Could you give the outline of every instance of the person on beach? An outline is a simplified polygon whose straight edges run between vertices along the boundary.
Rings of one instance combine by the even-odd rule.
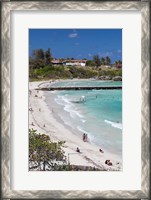
[[[85,138],[86,134],[84,132],[83,136],[83,140],[85,143]]]
[[[42,126],[45,127],[45,124]]]
[[[105,152],[101,149],[98,150],[102,153],[103,153]]]
[[[105,163],[106,164],[110,166],[112,166],[112,162],[110,160],[106,160]]]
[[[39,108],[39,112],[41,112],[41,108]]]
[[[77,146],[76,152],[80,153],[80,150]]]
[[[83,136],[83,141],[86,142],[88,141],[88,135],[84,133]]]
[[[30,125],[35,126],[33,122],[32,123],[32,124]]]
[[[31,108],[29,108],[29,111],[33,111],[33,109]]]

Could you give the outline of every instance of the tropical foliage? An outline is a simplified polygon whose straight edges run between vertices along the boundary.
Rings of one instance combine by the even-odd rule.
[[[98,76],[110,76],[112,78],[116,76],[122,76],[122,69],[115,69],[117,70],[113,69],[103,69],[99,71]]]
[[[62,79],[83,78],[95,78],[102,75],[105,75],[113,77],[116,76],[121,76],[122,74],[122,69],[120,69],[122,62],[119,60],[115,62],[114,67],[119,68],[118,70],[111,67],[113,69],[110,69],[111,61],[111,60],[108,56],[104,57],[106,58],[102,57],[100,59],[99,55],[94,55],[92,60],[88,60],[85,67],[79,66],[74,66],[56,65],[58,66],[52,65],[51,60],[53,59],[52,56],[50,48],[49,48],[45,51],[42,49],[37,49],[33,51],[32,56],[29,57],[29,75],[30,81],[37,80],[41,80],[56,79],[60,78]],[[103,69],[103,66],[107,66],[106,65],[110,68],[106,69]],[[65,59],[61,58],[57,60],[63,61]],[[74,57],[69,59],[74,60]]]
[[[41,170],[45,171],[46,169],[46,167],[50,169],[48,170],[55,170],[57,167],[58,169],[61,164],[61,166],[66,163],[66,158],[62,149],[63,146],[65,142],[63,141],[57,142],[53,142],[51,141],[49,136],[44,134],[38,134],[36,130],[30,129],[29,130],[29,162],[31,166],[30,169],[36,168],[40,168],[38,169]]]
[[[51,63],[50,62],[52,58],[50,50],[50,48],[47,48],[49,49],[45,51],[42,49],[37,49],[33,51],[32,56],[29,57],[29,68],[32,69],[38,69],[42,68],[46,66],[49,66]]]
[[[101,63],[100,59],[98,55],[94,55],[93,58],[93,60],[95,64],[97,67],[101,65]]]
[[[45,66],[45,67],[38,69],[31,69],[29,70],[29,74],[30,80],[43,79],[53,79],[60,78],[64,79],[79,78],[89,78],[97,76],[98,72],[94,69],[90,68],[89,67],[85,68],[78,66],[79,67],[69,66]]]
[[[62,149],[62,148],[65,143],[64,141],[57,142],[53,142],[51,141],[49,136],[45,134],[41,134],[36,132],[38,131],[31,129],[29,129],[29,170],[44,171],[82,171],[97,171],[101,169],[99,169],[94,167],[86,166],[70,165],[70,163],[67,163],[65,155],[63,150]]]

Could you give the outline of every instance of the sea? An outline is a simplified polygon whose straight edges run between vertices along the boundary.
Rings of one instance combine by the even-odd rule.
[[[93,143],[98,146],[102,149],[107,151],[121,158],[122,154],[122,89],[113,90],[68,90],[47,92],[45,95],[47,104],[50,109],[55,113],[56,119],[58,119],[68,127],[73,130],[73,134],[80,134],[82,139],[82,133],[87,133],[89,142]],[[115,86],[122,86],[122,81],[112,81],[90,80],[80,80],[76,81],[72,80],[70,81],[62,81],[54,83],[53,86]]]

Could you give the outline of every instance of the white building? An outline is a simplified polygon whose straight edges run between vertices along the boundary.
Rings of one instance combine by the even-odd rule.
[[[88,60],[66,60],[65,65],[70,66],[76,66],[74,65],[79,66],[86,66],[86,61]]]
[[[54,65],[59,65],[74,66],[86,66],[86,64],[87,60],[53,60],[50,62]]]

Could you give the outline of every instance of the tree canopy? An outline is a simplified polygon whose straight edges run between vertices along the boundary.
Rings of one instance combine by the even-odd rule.
[[[63,146],[65,142],[64,141],[54,142],[51,141],[49,136],[44,134],[38,134],[36,130],[30,129],[29,130],[29,161],[31,165],[30,169],[35,168],[39,168],[45,171],[46,170],[46,166],[49,167],[50,170],[55,170],[55,167],[60,164],[57,163],[61,162],[66,162],[66,158],[63,150],[62,149]]]
[[[51,52],[49,47],[48,50],[44,51],[43,49],[37,49],[33,50],[32,56],[30,56],[29,61],[29,65],[30,69],[38,69],[42,68],[46,66],[48,66],[52,63],[51,62],[52,57]]]
[[[111,60],[107,55],[106,58],[102,57],[101,59],[98,55],[94,55],[93,57],[93,61],[97,67],[101,65],[110,65],[111,64]]]
[[[45,53],[45,62],[46,66],[50,65],[50,61],[52,60],[51,51],[50,53],[50,48],[48,48],[48,49]]]
[[[98,55],[94,55],[93,58],[93,60],[97,67],[101,65],[101,63],[100,59]]]
[[[105,61],[108,66],[111,62],[111,59],[107,56],[105,60]]]

